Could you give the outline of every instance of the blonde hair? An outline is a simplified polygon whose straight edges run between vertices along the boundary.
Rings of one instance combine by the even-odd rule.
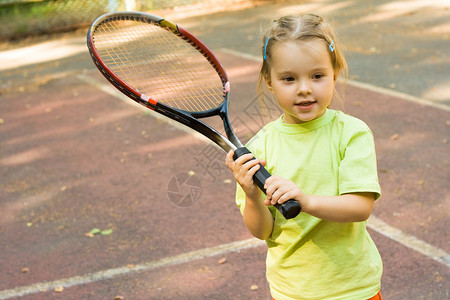
[[[273,21],[272,25],[263,36],[263,41],[262,52],[264,59],[259,75],[258,90],[258,95],[262,97],[262,90],[265,81],[270,78],[270,71],[272,48],[277,43],[289,41],[308,41],[314,39],[322,39],[330,50],[329,53],[334,73],[346,79],[348,71],[347,64],[339,43],[336,39],[333,29],[322,17],[312,14],[307,14],[302,16],[292,15],[285,16]],[[334,95],[341,100],[335,89]]]

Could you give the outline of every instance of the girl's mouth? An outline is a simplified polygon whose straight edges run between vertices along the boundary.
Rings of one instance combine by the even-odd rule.
[[[316,102],[314,101],[306,101],[298,103],[295,105],[302,106],[308,106]]]
[[[294,105],[303,109],[307,109],[311,107],[313,107],[311,106],[317,102],[315,101],[304,101],[297,103]]]

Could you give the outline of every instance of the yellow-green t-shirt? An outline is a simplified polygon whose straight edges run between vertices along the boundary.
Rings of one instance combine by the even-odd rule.
[[[366,222],[348,223],[336,223],[325,221],[302,212],[296,218],[287,220],[273,207],[269,207],[275,221],[272,234],[267,240],[268,250],[266,262],[266,273],[272,295],[276,300],[294,299],[359,300],[371,298],[379,291],[382,271],[382,262],[377,249],[366,229]],[[358,192],[374,192],[376,200],[380,196],[373,136],[367,125],[360,120],[335,110],[327,110],[323,116],[310,122],[292,125],[283,123],[282,118],[268,124],[246,145],[257,158],[267,160],[266,168],[269,172],[292,180],[308,195],[334,196]],[[238,184],[236,201],[242,212],[245,204],[245,194]]]

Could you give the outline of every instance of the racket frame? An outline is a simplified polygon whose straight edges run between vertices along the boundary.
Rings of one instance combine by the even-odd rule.
[[[210,49],[188,31],[169,21],[159,17],[144,13],[138,12],[116,12],[103,15],[96,19],[92,24],[89,29],[87,37],[87,43],[90,54],[96,66],[106,79],[123,93],[136,102],[167,117],[172,119],[185,125],[200,133],[217,144],[220,147],[227,152],[243,146],[233,131],[228,115],[228,107],[230,88],[230,84],[226,73],[224,69]],[[170,107],[138,91],[117,76],[102,60],[95,46],[94,37],[95,30],[104,22],[114,21],[115,20],[126,20],[150,23],[168,30],[184,39],[194,47],[207,59],[217,72],[222,82],[224,91],[224,100],[218,107],[206,111],[196,112],[191,112]],[[222,119],[227,139],[219,132],[213,128],[197,119],[209,117],[217,115]]]

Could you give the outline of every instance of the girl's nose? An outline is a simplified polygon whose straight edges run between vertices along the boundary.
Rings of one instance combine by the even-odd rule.
[[[308,81],[306,80],[303,80],[299,81],[297,92],[298,95],[308,95],[312,93],[312,90],[310,86]]]

